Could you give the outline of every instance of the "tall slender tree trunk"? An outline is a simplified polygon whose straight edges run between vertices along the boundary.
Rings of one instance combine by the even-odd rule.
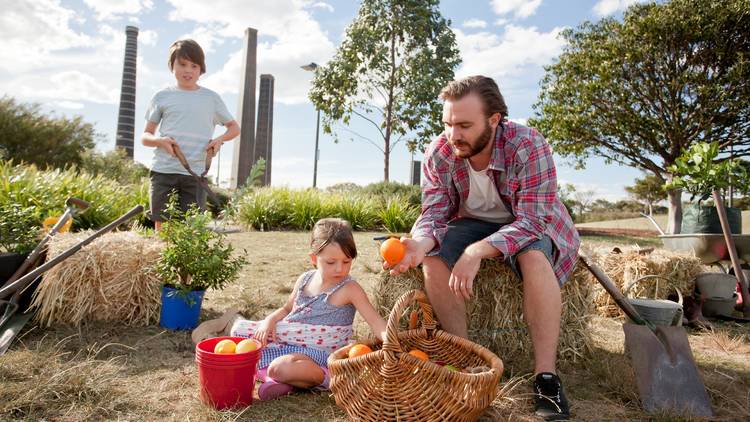
[[[681,230],[682,217],[681,190],[668,190],[668,218],[667,233],[672,234],[679,234]]]
[[[395,57],[396,53],[395,44],[396,46],[396,33],[392,28],[391,37],[390,55],[391,61],[391,72],[389,80],[388,94],[388,98],[386,106],[385,134],[384,141],[384,181],[389,182],[389,160],[391,151],[390,140],[392,132],[392,120],[394,97],[394,91],[396,67]]]

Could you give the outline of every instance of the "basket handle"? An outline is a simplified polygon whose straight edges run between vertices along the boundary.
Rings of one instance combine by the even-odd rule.
[[[425,292],[421,290],[412,290],[403,294],[396,302],[389,315],[387,323],[386,337],[383,343],[382,350],[393,352],[402,352],[398,338],[398,332],[400,316],[409,305],[415,301],[419,303],[422,313],[422,326],[429,331],[436,329],[436,322],[433,316],[432,306],[429,303]]]
[[[661,279],[671,283],[672,281],[670,278],[659,275],[646,275],[637,279],[624,288],[624,293],[625,297],[629,297],[628,295],[630,291],[635,285],[644,280],[651,279],[656,279],[657,287],[656,285],[655,294],[658,293],[658,280]],[[672,287],[676,292],[678,296],[678,303],[681,307],[683,304],[683,297],[680,291],[676,287]]]

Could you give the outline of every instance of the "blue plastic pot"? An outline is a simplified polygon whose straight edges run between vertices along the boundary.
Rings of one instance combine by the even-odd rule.
[[[178,290],[164,285],[161,296],[162,304],[160,316],[160,325],[165,328],[173,330],[192,330],[198,325],[202,301],[205,291],[191,291],[186,295],[178,294]]]

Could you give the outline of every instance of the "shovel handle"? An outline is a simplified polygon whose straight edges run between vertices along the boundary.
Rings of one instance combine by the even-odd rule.
[[[594,276],[597,280],[612,297],[620,308],[624,311],[626,315],[630,318],[637,324],[652,326],[645,320],[644,320],[632,305],[609,277],[584,251],[579,250],[578,255],[581,261],[584,265]]]
[[[719,217],[723,234],[737,280],[740,285],[740,292],[743,302],[743,314],[746,316],[750,315],[750,295],[748,292],[748,283],[741,268],[733,236],[732,235],[722,197],[718,190],[714,190],[712,194]]]

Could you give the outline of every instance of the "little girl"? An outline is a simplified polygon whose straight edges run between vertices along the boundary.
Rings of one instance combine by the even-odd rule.
[[[316,269],[305,272],[298,278],[286,304],[269,315],[263,321],[252,321],[236,317],[230,325],[229,335],[255,338],[265,345],[259,365],[259,379],[264,381],[257,392],[261,400],[271,400],[290,393],[296,388],[322,390],[328,389],[329,379],[327,360],[330,353],[348,344],[353,334],[352,326],[355,312],[359,312],[375,334],[382,340],[385,336],[386,322],[375,310],[362,287],[348,275],[357,252],[351,227],[346,220],[329,218],[318,221],[313,228],[310,253],[311,263]],[[222,317],[224,324],[229,323],[229,314]],[[198,340],[196,333],[201,331],[200,326],[194,333],[194,340]]]

